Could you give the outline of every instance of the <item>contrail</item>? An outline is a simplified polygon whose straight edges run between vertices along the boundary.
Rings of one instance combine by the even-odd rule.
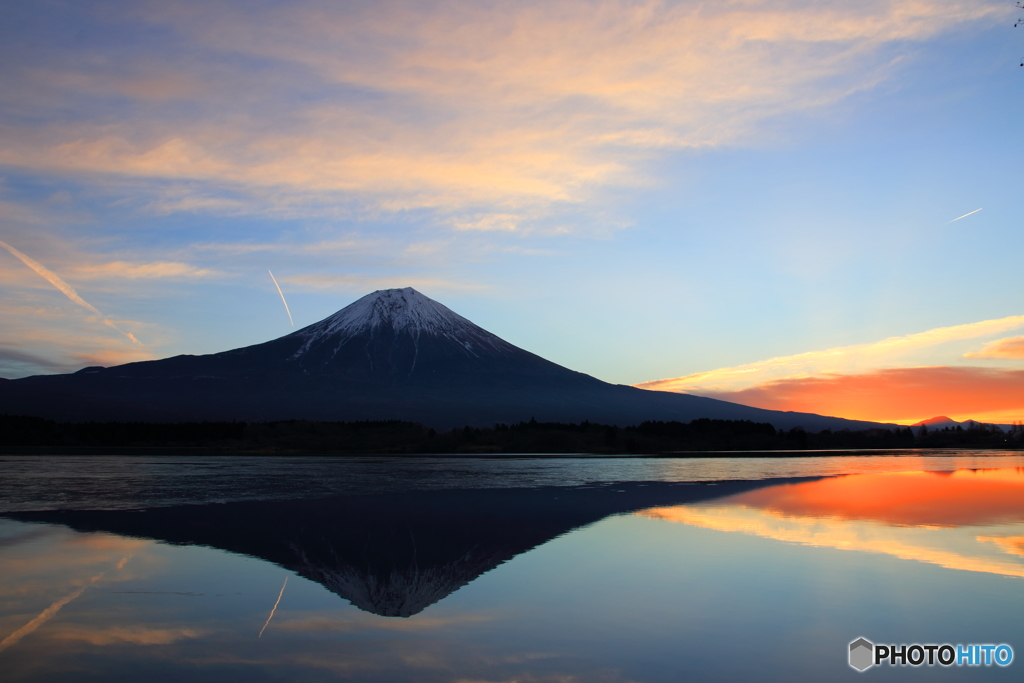
[[[982,208],[978,209],[963,215],[948,222],[947,224],[950,223],[954,222],[971,215],[978,212],[982,210]]]
[[[263,627],[259,633],[258,637],[261,637],[266,628],[269,624],[276,611],[277,608],[283,595],[283,593],[287,584],[288,576],[286,576],[283,584],[276,601]]]
[[[107,318],[97,309],[86,301],[69,285],[57,275],[36,261],[5,242],[0,241],[0,245],[20,260],[27,266],[49,282],[57,289],[67,296],[70,300],[102,318],[102,322],[125,336],[135,344],[142,345],[132,333],[123,331]]]
[[[24,637],[32,633],[59,612],[62,607],[79,597],[88,587],[103,578],[104,572],[88,579],[86,583],[75,591],[56,601],[27,623],[0,641],[0,652],[14,645]],[[130,558],[125,556],[118,564],[116,568],[121,569]]]
[[[291,313],[284,295],[278,283],[270,270],[268,268],[268,272],[280,296],[286,310],[291,326],[295,327],[294,324]]]

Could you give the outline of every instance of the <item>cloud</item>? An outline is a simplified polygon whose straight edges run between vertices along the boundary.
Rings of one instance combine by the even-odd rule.
[[[121,261],[97,265],[81,265],[74,268],[74,276],[79,279],[102,279],[113,278],[136,279],[186,279],[203,278],[220,274],[216,271],[179,262],[132,263]]]
[[[996,340],[986,343],[980,352],[969,352],[963,355],[967,358],[1024,359],[1024,336],[1016,336]]]
[[[766,409],[815,413],[869,421],[910,423],[938,415],[947,415],[959,421],[968,419],[989,420],[993,414],[998,414],[1002,423],[1024,419],[1024,370],[1016,370],[968,367],[920,367],[887,369],[859,374],[824,374],[819,376],[773,380],[735,391],[699,391],[700,395]]]
[[[68,329],[67,321],[59,315],[55,321],[41,320],[43,314],[25,313],[18,307],[11,307],[0,304],[0,314],[6,325],[0,332],[0,376],[9,378],[58,372],[72,372],[85,366],[101,365],[108,366],[154,359],[151,347],[141,347],[115,336],[107,337],[75,333]]]
[[[73,302],[100,317],[102,323],[110,327],[126,337],[134,344],[142,345],[134,335],[119,328],[116,323],[103,316],[100,311],[80,297],[76,291],[61,278],[41,264],[16,249],[5,242],[0,241],[0,245],[14,256],[20,260],[28,267],[46,280]]]
[[[748,387],[762,386],[777,380],[806,378],[810,380],[814,375],[874,369],[892,364],[922,349],[952,342],[988,336],[1024,326],[1024,316],[1011,316],[1002,318],[955,326],[936,328],[925,332],[885,339],[874,343],[849,346],[772,358],[763,361],[672,378],[643,382],[635,386],[651,390],[698,393],[706,395],[735,392]]]
[[[459,230],[500,231],[516,232],[519,228],[519,223],[522,219],[522,216],[513,214],[486,214],[481,217],[476,217],[466,220],[456,220],[452,226]]]
[[[107,367],[133,362],[152,360],[154,355],[146,351],[127,348],[109,348],[88,352],[72,353],[71,357],[75,362],[76,367],[102,366]]]
[[[64,606],[80,597],[87,588],[104,579],[108,572],[104,571],[85,580],[74,582],[80,584],[77,588],[54,601],[33,618],[0,641],[0,652],[15,645],[26,636],[32,633],[56,615]],[[126,556],[121,558],[115,566],[117,570],[123,569],[130,556]]]
[[[94,306],[80,297],[76,291],[61,278],[38,262],[19,251],[5,242],[0,241],[0,245],[14,256],[64,294],[68,299],[96,315],[103,315]]]
[[[359,275],[317,275],[299,275],[284,277],[280,280],[296,287],[309,290],[353,290],[362,292],[379,289],[413,287],[422,291],[445,290],[471,291],[486,289],[486,285],[456,282],[441,279],[400,276],[388,277],[370,277]]]
[[[78,368],[75,365],[59,361],[39,355],[25,352],[17,348],[4,347],[0,344],[0,368],[14,368],[27,370],[33,374],[40,370],[47,373],[66,373]]]
[[[766,119],[835,103],[892,75],[895,54],[946,31],[1003,16],[1002,4],[935,0],[807,3],[787,0],[751,3],[588,1],[481,3],[454,0],[446,2],[328,3],[313,1],[263,5],[223,2],[129,5],[121,15],[122,29],[149,30],[146,51],[96,42],[96,60],[72,62],[58,45],[22,56],[23,66],[8,73],[9,94],[26,114],[0,131],[0,164],[35,172],[70,174],[96,182],[117,178],[151,180],[158,189],[168,181],[203,181],[201,189],[185,188],[152,204],[157,211],[333,210],[351,201],[366,210],[434,209],[444,212],[493,212],[464,229],[509,229],[523,206],[540,215],[555,205],[599,202],[601,188],[649,183],[643,168],[659,151],[749,143]],[[56,108],[81,114],[57,120],[47,114]]]

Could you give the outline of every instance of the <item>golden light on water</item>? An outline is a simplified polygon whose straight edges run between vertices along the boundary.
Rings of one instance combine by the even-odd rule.
[[[984,470],[961,470],[949,473],[911,472],[853,475],[765,488],[721,499],[712,504],[653,508],[637,513],[645,517],[809,546],[885,554],[901,559],[925,562],[952,569],[975,571],[1024,578],[1024,468]]]

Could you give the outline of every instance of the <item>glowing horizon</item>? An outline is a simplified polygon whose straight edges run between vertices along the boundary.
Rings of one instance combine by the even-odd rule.
[[[186,354],[214,353],[272,340],[290,329],[274,302],[280,297],[296,329],[323,319],[371,290],[412,285],[511,343],[562,365],[614,383],[678,390],[770,407],[910,423],[936,415],[1005,422],[1024,417],[1012,394],[1024,365],[1017,257],[1024,245],[1018,217],[1019,40],[1007,2],[942,0],[703,3],[696,0],[574,0],[501,4],[470,0],[327,3],[316,0],[251,5],[240,2],[84,0],[56,13],[30,3],[13,7],[0,31],[12,65],[0,77],[0,235],[9,267],[0,269],[0,377],[12,378]],[[924,395],[942,379],[938,367],[957,370],[963,401],[933,410]],[[906,409],[874,410],[853,391],[906,393]]]

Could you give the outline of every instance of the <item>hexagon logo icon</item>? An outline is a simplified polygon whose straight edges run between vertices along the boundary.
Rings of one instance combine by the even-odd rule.
[[[860,672],[864,671],[873,665],[873,655],[874,645],[869,641],[862,637],[849,644],[849,665]]]

